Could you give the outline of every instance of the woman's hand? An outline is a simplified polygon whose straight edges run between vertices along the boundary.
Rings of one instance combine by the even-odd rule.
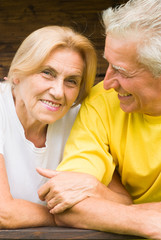
[[[88,197],[93,196],[97,197],[98,193],[97,188],[99,184],[101,184],[96,178],[88,174],[83,173],[69,172],[60,172],[46,169],[38,168],[37,167],[37,172],[41,175],[50,179],[50,180],[41,187],[38,191],[39,198],[43,201],[45,200],[47,202],[47,206],[50,210],[50,213],[54,214],[55,213],[59,213],[64,211],[68,208],[70,208],[79,202]]]

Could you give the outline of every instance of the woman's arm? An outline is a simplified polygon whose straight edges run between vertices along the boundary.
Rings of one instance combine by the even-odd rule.
[[[47,226],[54,226],[55,224],[54,216],[49,213],[47,207],[21,199],[15,199],[11,196],[9,184],[5,166],[5,162],[2,154],[0,154],[0,208],[0,229],[5,229],[30,227]]]

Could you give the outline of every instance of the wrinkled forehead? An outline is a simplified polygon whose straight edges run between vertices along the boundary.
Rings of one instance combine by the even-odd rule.
[[[104,53],[104,57],[107,61],[107,62],[111,64],[115,69],[124,71],[131,72],[135,71],[140,68],[144,68],[143,67],[138,61],[137,44],[136,40],[120,38],[112,36],[108,36],[106,37]]]

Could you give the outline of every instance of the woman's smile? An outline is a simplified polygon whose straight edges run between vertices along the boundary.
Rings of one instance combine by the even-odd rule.
[[[45,100],[41,100],[42,103],[44,107],[50,111],[56,111],[60,110],[60,109],[62,105],[62,104],[52,102],[52,101]]]

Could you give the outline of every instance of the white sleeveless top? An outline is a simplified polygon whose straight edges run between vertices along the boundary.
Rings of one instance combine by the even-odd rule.
[[[79,106],[72,108],[63,118],[48,126],[46,144],[46,146],[42,148],[36,148],[32,142],[28,141],[25,137],[24,130],[17,116],[12,95],[11,90],[11,85],[8,83],[2,82],[4,83],[0,83],[0,153],[2,153],[4,157],[6,166],[11,193],[14,198],[18,198],[23,199],[37,203],[44,204],[38,197],[37,191],[41,185],[47,181],[47,179],[39,175],[36,171],[36,167],[39,167],[51,169],[56,169],[59,163],[62,159],[63,152],[66,141],[68,137],[76,116],[79,110]]]

